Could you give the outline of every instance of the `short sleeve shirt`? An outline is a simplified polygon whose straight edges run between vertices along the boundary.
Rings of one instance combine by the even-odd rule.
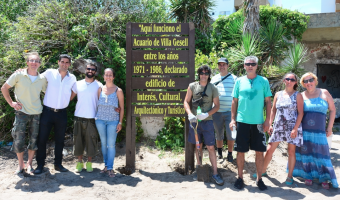
[[[247,78],[247,76],[243,76],[237,79],[233,90],[232,95],[234,98],[238,98],[237,118],[236,121],[249,124],[262,124],[264,121],[263,115],[264,101],[266,97],[273,96],[270,90],[270,86],[268,80],[264,77],[258,75],[252,80]]]
[[[221,82],[220,81],[226,76],[221,76],[219,73],[212,78],[211,83],[214,84],[218,82],[219,82],[216,86],[220,95],[219,97],[220,105],[220,109],[216,112],[226,112],[231,111],[231,107],[232,101],[233,98],[231,94],[233,90],[235,82],[236,82],[237,76],[231,74],[225,79]]]
[[[32,82],[30,78],[27,73],[27,69],[23,70],[25,71],[15,73],[11,75],[9,79],[5,82],[9,85],[14,88],[15,97],[17,102],[19,102],[23,105],[21,110],[20,111],[27,114],[32,115],[40,114],[42,111],[42,105],[40,96],[41,92],[46,92],[47,82],[45,77],[38,73],[38,75],[36,79]]]
[[[209,83],[208,82],[207,88],[205,92],[207,96],[203,97],[203,103],[201,107],[202,114],[203,113],[209,112],[212,108],[213,104],[213,99],[219,96],[218,90],[217,89],[213,84]],[[192,92],[193,96],[193,99],[197,99],[201,98],[201,94],[204,90],[205,86],[203,86],[199,85],[199,82],[192,82],[194,83],[190,83],[189,87]],[[197,115],[197,108],[192,107],[191,112],[195,115]],[[212,120],[212,116],[210,116],[205,119],[206,120]]]
[[[98,100],[99,99],[98,94],[98,89],[102,87],[103,86],[100,82],[96,81],[96,80],[90,83],[87,83],[84,78],[83,80],[78,81],[73,85],[72,90],[73,92],[77,94],[77,100],[78,100],[76,105],[75,116],[89,119],[94,118],[95,118],[97,110]]]

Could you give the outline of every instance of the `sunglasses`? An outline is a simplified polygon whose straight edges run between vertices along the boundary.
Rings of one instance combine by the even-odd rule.
[[[285,78],[286,82],[287,81],[295,82],[297,80],[289,78]]]
[[[303,80],[303,83],[307,83],[310,82],[310,83],[314,82],[314,78],[310,78],[312,79]]]
[[[201,71],[200,75],[204,75],[209,76],[210,75],[209,72],[204,72],[206,73],[202,72]]]
[[[89,71],[96,71],[96,69],[92,68],[85,68]]]
[[[244,63],[244,65],[249,66],[256,66],[258,64],[256,63]]]
[[[28,62],[33,63],[41,63],[41,61],[39,60],[28,60]]]

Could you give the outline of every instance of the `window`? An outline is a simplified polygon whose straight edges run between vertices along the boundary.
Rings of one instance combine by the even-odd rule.
[[[221,11],[220,10],[219,15],[230,15],[231,14],[230,11]]]

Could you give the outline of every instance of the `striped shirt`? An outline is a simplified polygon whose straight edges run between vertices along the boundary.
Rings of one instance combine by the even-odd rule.
[[[224,112],[231,111],[231,107],[232,101],[233,98],[231,94],[232,94],[233,88],[237,78],[238,77],[232,74],[227,78],[222,81],[224,82],[221,82],[218,84],[216,86],[220,94],[219,98],[220,104],[220,109],[216,112]],[[221,76],[219,73],[212,78],[211,83],[214,84],[217,82],[221,81],[225,76]]]

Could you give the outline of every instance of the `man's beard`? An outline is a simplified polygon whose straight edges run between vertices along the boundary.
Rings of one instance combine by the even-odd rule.
[[[87,72],[86,75],[87,78],[93,78],[95,75],[95,73]],[[92,74],[89,74],[90,73]]]

